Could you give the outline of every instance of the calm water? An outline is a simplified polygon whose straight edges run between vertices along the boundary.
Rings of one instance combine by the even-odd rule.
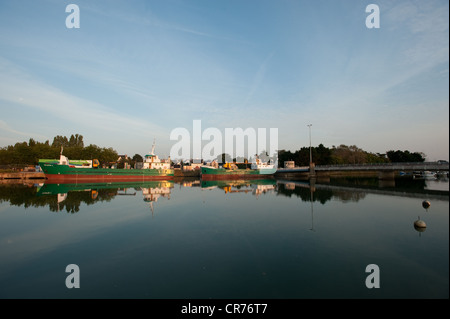
[[[152,298],[163,299],[208,298],[259,299],[350,298],[449,298],[449,210],[448,181],[396,181],[395,185],[382,185],[376,180],[344,180],[312,185],[302,182],[269,180],[256,182],[247,181],[214,183],[193,180],[186,181],[112,185],[0,185],[0,298]],[[80,288],[67,289],[66,283],[68,264],[76,264],[79,268]],[[376,275],[366,271],[366,265],[378,265],[380,287],[369,289],[366,285],[366,277]],[[424,231],[415,230],[414,223],[420,217],[427,225]],[[427,210],[421,206],[424,199],[432,204]]]

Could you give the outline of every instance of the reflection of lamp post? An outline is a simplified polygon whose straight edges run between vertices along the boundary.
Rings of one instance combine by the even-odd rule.
[[[306,125],[309,127],[309,131],[310,145],[310,165],[312,162],[312,157],[311,142],[311,128],[312,124],[308,124],[310,125]]]
[[[315,231],[314,228],[313,211],[313,190],[311,186],[310,187],[310,193],[311,209],[311,229],[309,230],[314,231]]]

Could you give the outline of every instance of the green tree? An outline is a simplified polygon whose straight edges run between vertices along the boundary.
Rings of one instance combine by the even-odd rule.
[[[84,160],[85,159],[99,159],[100,161],[101,152],[101,148],[96,145],[90,144],[90,145],[84,148],[82,152]]]
[[[143,162],[143,157],[141,155],[137,154],[135,154],[132,158],[132,159],[135,163],[138,162]]]
[[[230,155],[226,153],[222,153],[221,155],[218,155],[216,159],[219,163],[223,163],[232,162],[232,159]]]
[[[362,164],[366,163],[366,152],[356,146],[357,145],[347,146],[342,144],[337,147],[332,146],[332,155],[336,164]]]
[[[322,144],[319,144],[319,146],[314,148],[314,151],[315,157],[313,157],[313,162],[317,165],[328,165],[331,163],[331,159],[332,153],[330,149],[326,147]]]
[[[393,151],[395,150],[391,150],[387,152],[386,153],[388,158],[390,162],[424,162],[425,160],[425,155],[426,154],[417,152],[411,153],[411,152],[407,150],[403,151],[399,150]]]
[[[14,145],[9,145],[6,147],[0,148],[0,165],[12,165],[16,164],[25,165],[38,165],[39,159],[50,158],[58,159],[62,146],[64,154],[70,159],[99,159],[100,162],[115,162],[118,156],[116,151],[111,148],[101,148],[92,144],[84,148],[83,135],[75,134],[68,139],[64,136],[59,135],[53,138],[53,142],[50,146],[49,139],[42,143],[30,138],[28,142],[19,142]]]
[[[36,141],[32,138],[30,138],[28,144],[30,147],[34,147],[36,145]]]
[[[376,153],[378,154],[370,153],[366,152],[366,159],[367,163],[385,163],[389,161],[385,155],[386,154],[382,154]]]
[[[23,143],[16,143],[14,146],[14,150],[12,156],[14,163],[18,164],[22,164],[33,163],[34,161],[34,157],[31,151],[31,149],[26,142],[21,142]]]
[[[73,135],[73,133],[69,139],[68,146],[73,147],[78,147],[82,148],[84,147],[83,136],[78,134]]]
[[[67,137],[58,135],[53,139],[52,147],[56,147],[59,148],[62,147],[60,146],[65,147],[69,145],[69,141],[68,141]]]
[[[302,147],[302,148],[294,153],[294,157],[295,165],[298,166],[309,166],[310,160],[310,148],[308,147]],[[313,151],[312,147],[311,149],[311,153],[313,157],[313,161],[314,163],[315,154]]]
[[[110,147],[111,148],[102,148],[101,151],[99,158],[98,158],[101,163],[111,163],[116,162],[118,158],[118,154],[114,149]]]

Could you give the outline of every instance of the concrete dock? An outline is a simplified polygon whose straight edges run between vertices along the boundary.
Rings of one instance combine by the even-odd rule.
[[[42,172],[29,172],[23,171],[21,172],[16,172],[0,173],[0,180],[32,180],[37,179],[37,180],[41,179],[44,180],[46,175]]]

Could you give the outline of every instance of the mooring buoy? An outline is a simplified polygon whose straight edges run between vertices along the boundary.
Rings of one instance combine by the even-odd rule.
[[[426,228],[427,227],[425,222],[424,221],[420,219],[420,216],[419,219],[414,222],[414,228],[419,231],[423,232]]]
[[[431,203],[429,201],[425,200],[422,202],[422,204],[423,208],[428,209],[430,207]]]

